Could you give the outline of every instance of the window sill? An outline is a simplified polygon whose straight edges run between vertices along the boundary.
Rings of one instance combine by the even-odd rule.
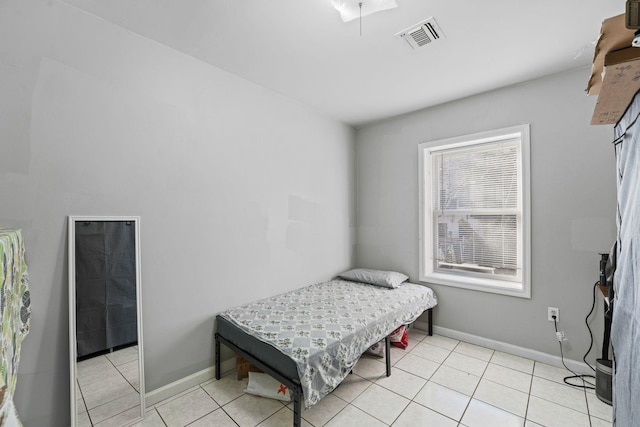
[[[474,290],[482,292],[494,293],[499,294],[529,299],[531,297],[528,286],[520,282],[512,282],[487,278],[479,278],[475,277],[459,276],[434,272],[420,277],[419,282],[436,284]]]

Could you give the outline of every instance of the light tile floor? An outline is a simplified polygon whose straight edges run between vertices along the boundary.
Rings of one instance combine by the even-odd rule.
[[[303,426],[402,426],[531,427],[544,426],[575,427],[590,427],[611,426],[612,408],[601,402],[593,392],[569,387],[563,383],[563,378],[569,374],[566,370],[527,359],[439,336],[428,336],[412,328],[408,350],[392,348],[392,376],[386,378],[384,360],[367,357],[361,358],[354,370],[337,389],[312,408],[303,411]],[[245,394],[247,380],[237,381],[234,374],[217,381],[211,380],[149,408],[145,419],[139,426],[165,427],[182,426],[198,427],[211,426],[291,426],[293,417],[291,404]]]
[[[106,426],[121,425],[140,416],[138,346],[133,346],[78,362],[77,367],[77,423],[79,427]]]

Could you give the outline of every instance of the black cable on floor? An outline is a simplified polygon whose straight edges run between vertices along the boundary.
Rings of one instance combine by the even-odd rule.
[[[558,339],[561,355],[561,359],[563,366],[574,375],[565,377],[564,378],[564,383],[570,386],[579,388],[590,389],[595,389],[595,384],[585,380],[585,378],[593,378],[595,381],[595,376],[591,375],[583,374],[578,374],[571,370],[566,364],[564,360],[562,341]],[[582,384],[574,384],[568,381],[572,379],[577,379],[582,380]],[[557,322],[556,316],[551,316],[553,317],[556,334],[558,333]]]

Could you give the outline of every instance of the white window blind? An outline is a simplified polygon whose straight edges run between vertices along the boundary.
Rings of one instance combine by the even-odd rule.
[[[482,144],[478,146],[448,149],[432,153],[433,208],[437,231],[435,235],[435,267],[488,274],[516,276],[519,268],[517,247],[519,215],[519,140],[504,141],[506,142]]]
[[[421,144],[421,247],[421,279],[425,281],[529,297],[528,282],[528,125],[501,130]]]

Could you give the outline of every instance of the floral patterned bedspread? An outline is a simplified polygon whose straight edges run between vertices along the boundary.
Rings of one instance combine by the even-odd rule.
[[[430,287],[408,283],[393,289],[336,279],[325,283],[317,284],[228,310],[221,315],[249,334],[275,347],[295,361],[303,390],[305,406],[309,408],[341,383],[366,349],[386,336],[401,325],[413,322],[426,310],[438,304],[436,298]]]
[[[5,229],[0,229],[0,321],[1,325],[0,346],[0,381],[4,381],[8,388],[9,393],[13,394],[16,385],[21,343],[29,331],[31,310],[30,303],[30,295],[28,285],[28,272],[25,260],[25,248],[21,230]]]

